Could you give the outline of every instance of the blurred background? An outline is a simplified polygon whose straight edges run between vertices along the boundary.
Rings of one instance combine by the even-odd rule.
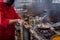
[[[15,0],[15,3],[14,3],[15,8],[17,12],[23,15],[23,13],[21,13],[22,10],[25,9],[26,11],[30,13],[25,13],[29,15],[29,14],[32,14],[33,15],[35,14],[36,15],[36,14],[39,15],[39,14],[43,14],[46,13],[50,15],[51,14],[51,15],[54,15],[54,17],[57,17],[58,20],[60,20],[59,18],[59,16],[57,16],[57,15],[60,15],[59,13],[60,13],[60,10],[59,10],[60,9],[60,0]],[[56,14],[58,14],[56,15]],[[46,12],[45,11],[46,11]]]
[[[35,22],[36,22],[36,19],[38,19],[39,18],[40,21],[39,21],[40,23],[39,24],[41,24],[41,17],[43,19],[42,23],[45,23],[46,24],[48,18],[51,18],[51,20],[50,21],[54,23],[57,23],[58,22],[58,24],[60,24],[59,22],[60,22],[60,0],[15,0],[14,7],[16,11],[18,14],[21,15],[24,20],[27,21],[27,23],[33,26],[33,28],[36,28],[36,23]],[[16,25],[17,34],[15,34],[19,36],[19,38],[22,36],[22,38],[20,40],[31,40],[30,36],[31,37],[31,35],[30,32],[26,31],[26,29],[25,28],[20,28],[19,24]],[[21,32],[22,34],[19,33]],[[37,17],[37,16],[39,16]],[[37,18],[35,19],[35,18]],[[35,20],[35,21],[34,20]],[[23,36],[22,35],[23,35]],[[33,37],[32,37],[33,38]],[[37,39],[36,39],[37,40]]]

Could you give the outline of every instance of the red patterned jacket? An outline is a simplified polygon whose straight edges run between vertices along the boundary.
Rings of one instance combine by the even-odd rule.
[[[18,16],[13,7],[14,6],[12,6],[8,8],[8,6],[4,3],[1,2],[0,5],[0,40],[5,39],[3,40],[7,39],[6,40],[10,37],[14,37],[15,35],[15,24],[8,25],[9,23],[9,19],[20,19],[22,18]]]

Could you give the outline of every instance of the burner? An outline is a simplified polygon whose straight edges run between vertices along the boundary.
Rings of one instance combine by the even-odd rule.
[[[45,29],[37,28],[37,31],[43,36],[47,39],[50,39],[53,35],[57,34],[53,31],[48,29]]]

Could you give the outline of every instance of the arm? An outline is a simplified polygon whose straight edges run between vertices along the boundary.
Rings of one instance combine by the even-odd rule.
[[[0,26],[2,26],[6,27],[11,24],[18,22],[18,19],[6,19],[4,16],[4,14],[1,10],[0,13]],[[20,20],[20,19],[19,18],[19,20]]]
[[[10,19],[9,21],[9,25],[12,24],[14,24],[18,22],[18,19]]]
[[[21,19],[17,21],[21,24],[19,25],[24,25],[25,28],[29,28],[28,24],[23,20],[21,16],[18,15],[14,9],[13,5],[12,7],[11,5],[10,9],[12,13],[13,11],[14,19]],[[11,22],[15,20],[11,20],[10,23],[13,23]]]

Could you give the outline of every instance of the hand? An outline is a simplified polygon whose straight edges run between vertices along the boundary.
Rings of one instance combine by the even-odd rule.
[[[25,21],[21,19],[17,19],[18,23],[20,23],[21,26],[24,22]]]
[[[28,23],[21,19],[22,20],[18,19],[18,23],[20,23],[22,25],[28,25]]]
[[[18,19],[18,24],[19,22],[21,26],[22,25],[27,29],[31,28],[32,26],[28,24],[28,23],[23,20]]]

